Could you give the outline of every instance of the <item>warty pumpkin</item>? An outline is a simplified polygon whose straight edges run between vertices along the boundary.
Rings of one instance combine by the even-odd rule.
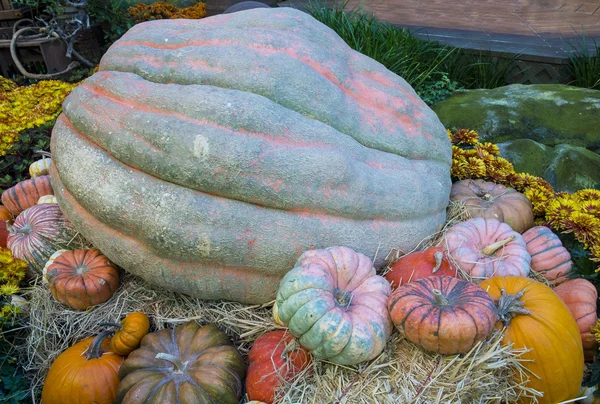
[[[64,216],[58,204],[43,204],[32,206],[20,214],[15,220],[12,226],[8,226],[9,233],[7,241],[8,247],[16,258],[22,259],[28,263],[30,268],[41,274],[48,259],[58,250],[68,248],[78,233],[72,225]]]
[[[472,277],[475,282],[495,275],[502,276],[512,275],[521,276],[527,276],[530,271],[531,256],[527,251],[525,241],[519,233],[512,230],[510,226],[495,219],[474,218],[454,225],[444,235],[444,246],[452,260],[456,265]]]
[[[42,393],[42,404],[113,404],[116,398],[116,393],[120,380],[118,374],[118,370],[124,359],[123,357],[107,350],[105,340],[113,331],[105,331],[94,337],[88,338],[72,346],[59,355],[51,366],[44,382]]]
[[[294,267],[281,280],[276,300],[279,318],[299,340],[302,346],[308,349],[315,357],[325,359],[336,364],[351,365],[372,359],[381,353],[392,330],[392,326],[387,307],[387,303],[391,290],[389,283],[382,277],[377,275],[369,258],[346,247],[332,247],[325,249],[308,251],[302,254]]]
[[[98,249],[85,250],[59,251],[57,255],[53,255],[42,271],[49,284],[49,288],[54,298],[69,307],[76,310],[84,310],[90,307],[107,301],[117,289],[119,284],[119,271]]]
[[[272,404],[275,400],[277,391],[281,388],[282,384],[291,381],[311,363],[311,357],[308,351],[302,347],[288,331],[282,330],[276,330],[262,335],[254,342],[250,350],[248,359],[249,363],[245,385],[247,394],[250,400],[258,400],[268,404]]]
[[[453,183],[450,195],[450,199],[454,201],[458,201],[464,204],[469,215],[474,218],[478,217],[494,219],[506,223],[515,231],[522,233],[533,226],[533,215],[532,204],[526,196],[511,188],[506,187],[502,185],[478,179],[468,179],[459,181]]]
[[[40,197],[54,193],[51,185],[49,176],[46,175],[31,179],[19,182],[18,184],[4,191],[1,197],[2,204],[6,207],[13,216],[17,216],[22,212],[32,206],[36,205]]]
[[[496,319],[496,308],[493,301],[482,288],[473,283],[447,276],[433,276],[415,280],[398,287],[392,294],[389,300],[388,307],[392,321],[401,334],[411,341],[427,350],[444,354],[452,354],[465,353],[472,349],[476,344],[489,336],[494,327]]]
[[[191,321],[171,329],[165,329],[148,334],[142,340],[141,347],[130,354],[119,370],[121,381],[117,393],[117,403],[130,404],[142,403],[199,404],[237,404],[242,392],[242,385],[246,370],[246,364],[227,336],[212,323],[201,327],[196,323]]]
[[[579,278],[577,279],[569,279],[554,288],[554,291],[567,306],[577,323],[581,336],[584,355],[586,361],[592,361],[596,352],[596,341],[591,331],[591,327],[597,322],[597,312],[598,294],[595,286],[590,282],[584,279]]]
[[[52,164],[51,175],[56,197],[79,231],[120,267],[158,285],[205,299],[224,299],[250,303],[267,303],[275,297],[279,282],[304,250],[342,244],[371,257],[377,256],[377,268],[385,262],[381,252],[396,247],[410,252],[421,239],[439,230],[445,221],[450,189],[451,146],[445,130],[435,114],[404,80],[350,47],[330,29],[302,11],[284,7],[253,10],[186,21],[158,20],[135,25],[103,55],[98,72],[78,86],[66,99],[51,137]]]
[[[567,280],[567,275],[571,272],[573,265],[569,251],[563,245],[559,237],[549,228],[545,226],[536,226],[523,233],[523,237],[526,243],[526,247],[531,256],[531,269],[540,273],[551,283],[557,285]]]
[[[128,355],[136,349],[138,348],[144,336],[149,333],[150,325],[149,317],[145,314],[140,312],[131,312],[121,322],[120,324],[116,324],[118,329],[111,338],[110,343],[110,350],[120,355],[124,356]]]
[[[583,377],[584,363],[581,339],[578,327],[568,308],[549,287],[532,279],[518,276],[496,276],[479,283],[481,287],[488,292],[497,305],[499,320],[496,327],[504,330],[503,344],[513,344],[514,349],[528,349],[522,355],[522,364],[530,374],[526,372],[528,379],[527,386],[543,393],[543,397],[538,398],[538,404],[554,404],[577,397]],[[531,399],[523,398],[518,403],[530,403]],[[515,378],[522,377],[516,373]]]
[[[440,247],[431,247],[425,250],[413,252],[401,257],[391,265],[390,271],[385,274],[385,277],[391,285],[393,290],[406,283],[422,278],[432,276],[450,276],[457,277],[457,270],[448,260],[444,249]]]

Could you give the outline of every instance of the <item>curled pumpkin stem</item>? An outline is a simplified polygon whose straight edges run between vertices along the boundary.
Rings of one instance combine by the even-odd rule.
[[[433,289],[432,292],[434,294],[435,298],[435,304],[438,306],[442,306],[442,307],[450,305],[447,299],[444,295],[443,295],[441,291],[437,289]]]
[[[498,319],[503,322],[504,326],[508,326],[511,320],[515,317],[519,315],[528,315],[532,314],[530,311],[524,308],[524,303],[521,299],[526,289],[524,289],[514,295],[507,294],[505,290],[501,288],[501,296],[497,303]]]
[[[95,337],[90,345],[84,353],[87,360],[100,358],[104,352],[101,346],[104,339],[112,335],[115,332],[112,330],[106,330],[101,332]]]
[[[155,358],[158,359],[165,360],[172,363],[176,374],[182,374],[185,370],[187,366],[188,362],[183,362],[177,357],[173,355],[166,353],[161,352],[156,354]]]
[[[512,235],[507,238],[494,243],[487,246],[482,250],[482,253],[489,256],[494,254],[501,248],[515,239],[516,235]]]
[[[435,264],[434,269],[433,267],[432,273],[435,273],[440,269],[444,256],[443,252],[440,251],[436,251],[434,254]]]

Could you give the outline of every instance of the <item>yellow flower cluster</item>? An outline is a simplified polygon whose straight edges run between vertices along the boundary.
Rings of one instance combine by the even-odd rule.
[[[159,19],[200,19],[206,17],[206,3],[201,2],[189,7],[181,9],[164,2],[158,2],[148,5],[141,3],[129,8],[128,11],[131,16],[136,22],[140,22]]]
[[[499,150],[496,145],[489,143],[480,143],[478,134],[474,131],[462,129],[453,133],[448,130],[448,135],[452,143],[453,157],[452,162],[451,175],[459,179],[472,178],[484,179],[513,188],[522,193],[532,202],[533,210],[537,223],[549,224],[555,229],[566,233],[570,233],[589,250],[594,261],[600,262],[600,191],[592,189],[586,189],[578,191],[572,195],[565,192],[556,192],[550,184],[541,178],[525,173],[517,173],[511,163],[499,156]]]
[[[19,292],[19,285],[26,275],[27,263],[24,261],[13,257],[11,251],[7,249],[0,248],[0,296],[12,296]],[[20,312],[20,308],[11,304],[5,304],[0,309],[0,326],[11,319]]]
[[[0,156],[5,155],[7,151],[17,139],[19,132],[30,128],[37,127],[52,121],[59,115],[64,98],[68,95],[77,84],[73,84],[52,80],[42,81],[26,87],[19,87],[10,80],[0,77]]]

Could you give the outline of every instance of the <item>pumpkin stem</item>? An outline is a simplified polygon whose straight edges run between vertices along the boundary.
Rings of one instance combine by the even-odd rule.
[[[444,256],[443,252],[440,251],[436,251],[434,254],[435,264],[434,269],[433,267],[432,273],[435,273],[440,269]]]
[[[16,232],[14,228],[10,223],[10,221],[5,221],[6,225],[6,228],[9,233],[14,233]]]
[[[34,153],[42,156],[42,159],[45,159],[46,157],[50,158],[51,157],[51,153],[43,150],[35,150]]]
[[[335,300],[338,305],[343,307],[347,309],[350,305],[353,297],[353,292],[349,291],[341,290],[336,288],[334,292],[334,294]]]
[[[435,304],[438,306],[444,307],[449,305],[449,301],[447,299],[442,293],[441,291],[437,289],[433,289],[432,292],[434,294],[435,298]]]
[[[285,359],[288,353],[300,348],[298,343],[295,338],[288,343],[286,345],[280,356],[283,359]]]
[[[86,357],[86,360],[95,359],[100,358],[104,352],[101,346],[104,339],[112,335],[115,332],[112,330],[104,330],[97,335],[93,340],[87,349],[84,353]]]
[[[515,239],[516,235],[512,235],[507,238],[503,240],[498,241],[487,246],[483,248],[482,252],[486,255],[491,255],[495,254],[498,250]]]
[[[514,295],[508,295],[504,289],[501,289],[501,296],[497,303],[498,314],[498,318],[506,327],[510,323],[511,319],[519,315],[528,315],[532,314],[530,311],[524,308],[524,302],[520,300],[526,290],[524,289]]]
[[[181,359],[171,354],[160,352],[162,353],[157,353],[155,357],[157,359],[165,360],[172,363],[175,371],[175,373],[180,374],[184,372],[186,368],[188,363],[186,361],[185,363],[180,360]]]

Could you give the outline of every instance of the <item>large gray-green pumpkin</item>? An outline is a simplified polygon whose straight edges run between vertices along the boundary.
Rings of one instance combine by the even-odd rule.
[[[98,72],[76,88],[66,100],[52,135],[52,182],[59,204],[73,224],[115,263],[152,283],[205,299],[227,299],[250,303],[266,302],[275,298],[278,282],[304,250],[342,244],[373,258],[378,266],[392,246],[407,251],[443,225],[450,188],[451,147],[443,125],[403,79],[393,74],[378,63],[350,49],[333,31],[299,10],[286,8],[252,10],[198,20],[160,20],[136,25],[106,52]]]

